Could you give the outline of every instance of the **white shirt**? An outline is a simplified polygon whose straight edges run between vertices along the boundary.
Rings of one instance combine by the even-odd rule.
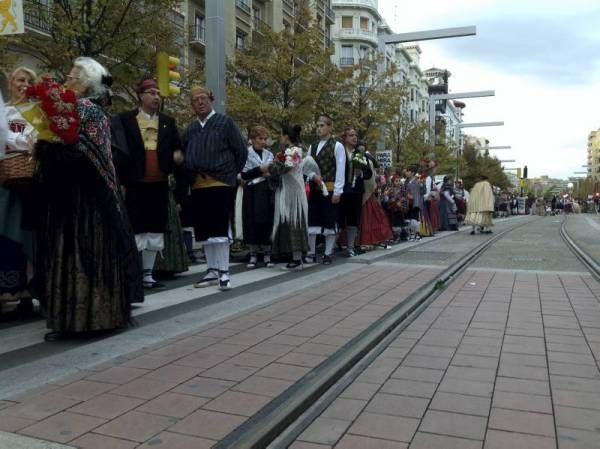
[[[346,155],[345,149],[340,142],[336,142],[335,145],[334,152],[336,163],[336,171],[333,195],[340,195],[342,194],[345,181]],[[318,155],[328,140],[321,140],[318,144],[317,148],[316,155]],[[317,173],[309,173],[308,176],[310,180]],[[312,148],[309,148],[309,154],[311,154]]]
[[[207,117],[203,120],[202,121],[199,117],[198,120],[198,121],[202,127],[203,128],[204,128],[208,120],[216,113],[214,109],[207,115]]]
[[[0,95],[0,160],[4,155],[6,146],[8,131],[8,127],[6,117],[5,106],[1,92]]]

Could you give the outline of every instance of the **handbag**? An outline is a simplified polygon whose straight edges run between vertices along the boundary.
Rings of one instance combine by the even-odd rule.
[[[25,185],[31,183],[36,169],[37,162],[30,153],[19,151],[17,152],[7,152],[4,158],[0,160],[0,185],[7,187],[18,185]]]

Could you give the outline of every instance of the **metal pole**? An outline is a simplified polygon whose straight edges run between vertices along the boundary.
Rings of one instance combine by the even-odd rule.
[[[219,0],[206,0],[206,29],[207,33],[206,40],[209,43],[206,46],[206,57],[205,74],[207,87],[212,90],[215,97],[213,105],[216,112],[225,113],[225,85],[226,81],[225,60],[225,31],[224,8],[224,2]]]

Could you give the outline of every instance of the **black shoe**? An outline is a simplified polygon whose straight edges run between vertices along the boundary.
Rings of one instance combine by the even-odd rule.
[[[166,284],[155,281],[144,281],[143,284],[144,289],[148,289],[149,290],[161,288],[165,286],[165,285]]]
[[[471,232],[470,230],[470,235],[475,235],[475,231],[473,229]]]
[[[219,280],[215,270],[211,269],[209,269],[203,278],[194,284],[195,289],[196,288],[202,288],[210,286],[217,285],[219,282]]]
[[[322,261],[323,265],[331,265],[332,263],[332,261],[331,256],[327,255],[324,255]]]
[[[219,274],[219,289],[222,291],[230,290],[232,287],[228,272],[226,271],[220,271]]]
[[[294,260],[290,262],[284,267],[288,270],[301,270],[302,268],[302,261],[300,260]]]
[[[51,342],[65,340],[73,336],[73,334],[70,334],[66,332],[60,331],[53,331],[46,333],[44,336],[44,340],[47,342]]]

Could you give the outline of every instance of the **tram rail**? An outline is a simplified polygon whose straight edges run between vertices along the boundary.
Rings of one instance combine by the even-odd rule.
[[[446,286],[450,284],[492,246],[509,233],[530,223],[530,219],[498,233],[468,252],[437,276],[428,282],[350,341],[258,412],[214,446],[215,449],[286,449],[339,395],[409,325],[436,299]]]
[[[567,229],[568,216],[565,216],[561,224],[560,233],[561,236],[574,255],[582,262],[596,280],[600,281],[600,264],[589,255],[582,247],[578,245],[572,237],[568,234]]]

